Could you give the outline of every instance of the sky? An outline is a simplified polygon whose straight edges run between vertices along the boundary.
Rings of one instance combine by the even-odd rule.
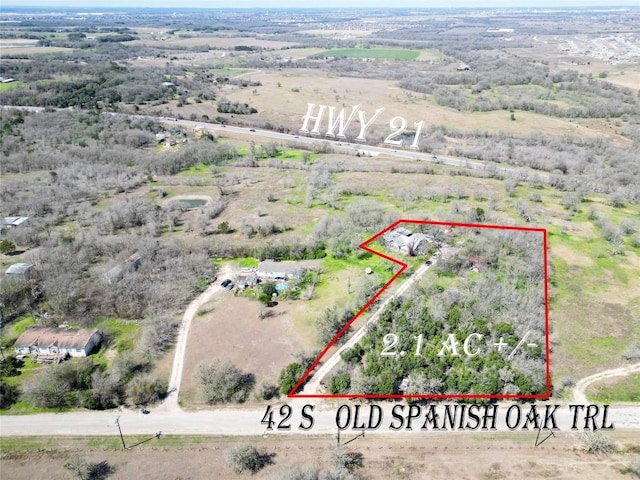
[[[3,0],[4,5],[37,6],[53,7],[58,6],[81,7],[87,8],[96,7],[118,7],[193,8],[301,8],[319,7],[328,8],[396,7],[400,8],[407,7],[438,8],[457,7],[536,7],[541,8],[565,6],[571,7],[588,6],[631,6],[640,7],[640,0],[318,0],[310,2],[302,0],[149,0]]]

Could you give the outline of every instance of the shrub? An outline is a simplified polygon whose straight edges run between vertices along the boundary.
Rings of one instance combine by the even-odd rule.
[[[205,401],[210,404],[233,402],[243,402],[247,397],[254,384],[254,376],[251,374],[244,374],[239,369],[229,362],[224,363],[218,362],[200,366],[197,372],[197,379],[201,386],[202,393]]]
[[[581,435],[581,441],[583,450],[587,453],[594,454],[608,454],[615,451],[615,444],[612,442],[600,432],[595,431],[593,432],[586,432]]]
[[[267,465],[271,463],[272,455],[266,453],[250,445],[244,445],[240,444],[233,447],[227,451],[226,458],[227,465],[233,468],[238,473],[248,472],[255,473]]]

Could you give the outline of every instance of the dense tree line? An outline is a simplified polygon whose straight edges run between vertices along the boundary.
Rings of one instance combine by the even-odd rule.
[[[419,288],[410,294],[396,299],[384,311],[370,332],[352,349],[342,355],[348,366],[331,379],[330,390],[339,393],[363,393],[386,394],[401,393],[400,388],[403,379],[409,379],[408,393],[423,394],[463,393],[524,394],[545,392],[543,341],[544,335],[544,316],[542,259],[542,244],[530,234],[494,233],[484,232],[477,236],[473,233],[448,239],[458,245],[454,253],[434,265],[435,275],[426,277]],[[481,356],[467,357],[462,351],[462,341],[473,333],[483,335]],[[448,354],[437,356],[443,344],[451,333],[457,337],[460,356]],[[507,359],[510,353],[528,331],[527,339],[537,343],[536,347],[525,346],[513,359]],[[485,347],[503,341],[509,346],[500,351]],[[397,345],[382,341],[390,332],[398,337]],[[419,356],[415,354],[419,335],[425,339]],[[384,347],[391,355],[381,356]],[[438,278],[449,279],[441,283]]]

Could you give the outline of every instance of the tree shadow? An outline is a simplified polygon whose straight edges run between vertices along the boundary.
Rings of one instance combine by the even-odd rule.
[[[91,464],[88,473],[88,480],[103,480],[107,478],[116,472],[115,467],[111,466],[107,461],[100,462]]]

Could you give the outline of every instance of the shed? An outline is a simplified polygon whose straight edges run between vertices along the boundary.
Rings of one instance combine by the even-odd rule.
[[[29,218],[30,217],[22,216],[12,216],[10,217],[4,217],[1,222],[3,226],[13,227],[14,228],[20,226],[26,222]]]
[[[24,354],[54,355],[67,354],[73,357],[84,357],[90,354],[96,346],[100,344],[102,340],[102,335],[95,329],[70,329],[47,327],[34,327],[25,330],[15,342],[14,347],[17,354]]]
[[[5,275],[10,278],[23,279],[29,278],[30,273],[34,265],[29,263],[17,263],[12,265],[6,270]]]

